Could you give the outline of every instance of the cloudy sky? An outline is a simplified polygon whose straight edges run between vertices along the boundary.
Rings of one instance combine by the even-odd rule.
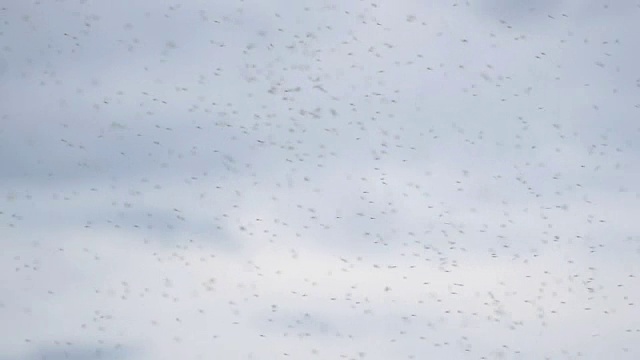
[[[640,31],[640,4],[636,1],[473,0],[461,1],[372,0],[162,1],[0,1],[0,359],[544,359],[639,359],[640,351],[640,75],[637,36]]]

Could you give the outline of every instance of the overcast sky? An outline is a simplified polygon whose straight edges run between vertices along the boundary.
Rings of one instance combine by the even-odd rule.
[[[466,1],[358,0],[130,1],[8,1],[0,2],[0,359],[540,359],[640,359],[640,50],[640,5],[637,1],[481,0]]]

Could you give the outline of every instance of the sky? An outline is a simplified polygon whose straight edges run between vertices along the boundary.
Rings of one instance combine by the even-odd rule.
[[[89,359],[639,359],[640,351],[640,77],[637,35],[640,31],[640,1],[477,0],[473,1],[356,0],[130,1],[52,1],[0,1],[0,360]]]

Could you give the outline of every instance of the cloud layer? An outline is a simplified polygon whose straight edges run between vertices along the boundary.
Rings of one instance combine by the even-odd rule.
[[[0,359],[210,359],[262,359],[539,358],[634,359],[640,357],[640,303],[639,151],[637,51],[634,46],[640,8],[631,2],[525,1],[428,2],[408,1],[349,2],[244,0],[161,4],[154,2],[18,2],[0,8],[0,245]]]

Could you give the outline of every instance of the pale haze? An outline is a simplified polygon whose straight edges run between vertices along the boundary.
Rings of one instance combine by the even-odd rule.
[[[471,1],[360,0],[129,1],[0,1],[0,360],[171,359],[640,359],[640,90],[640,1],[481,0]]]

